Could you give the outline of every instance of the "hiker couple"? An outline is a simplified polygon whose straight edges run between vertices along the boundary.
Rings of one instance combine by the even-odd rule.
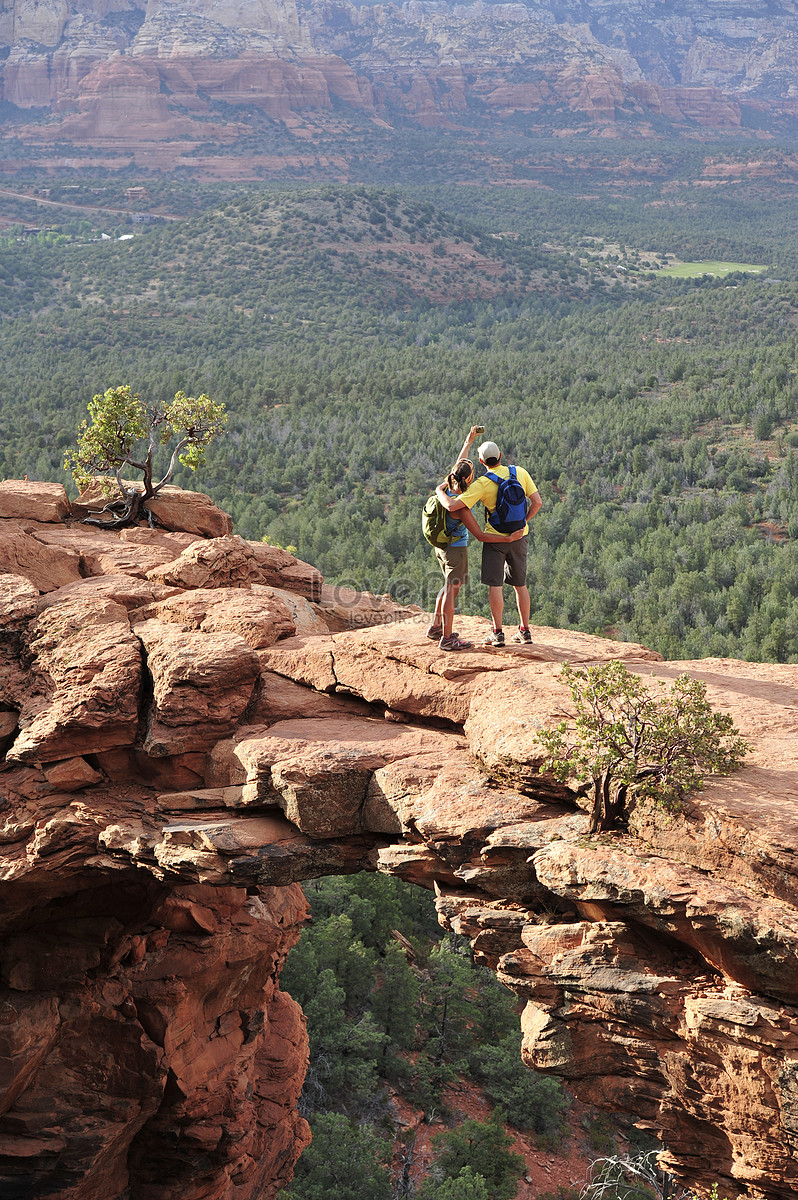
[[[502,465],[500,448],[492,441],[483,442],[478,449],[479,460],[488,472],[475,480],[473,466],[468,457],[471,445],[484,428],[476,426],[471,428],[453,468],[445,482],[437,487],[436,496],[446,513],[446,533],[449,538],[448,545],[435,546],[435,552],[444,575],[444,584],[437,597],[432,622],[426,636],[439,642],[439,648],[449,651],[467,649],[473,644],[460,638],[452,629],[456,597],[468,574],[467,544],[469,531],[482,543],[481,581],[488,586],[493,629],[483,643],[487,646],[504,647],[505,641],[502,625],[505,581],[513,586],[521,625],[512,640],[524,644],[532,642],[529,627],[530,599],[526,582],[528,521],[540,510],[542,502],[533,480],[522,467]],[[485,532],[479,528],[471,510],[481,500],[487,513]],[[516,481],[521,486],[504,485],[504,480]]]

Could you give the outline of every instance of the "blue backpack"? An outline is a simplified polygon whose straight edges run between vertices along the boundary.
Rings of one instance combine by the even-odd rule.
[[[488,516],[488,523],[496,532],[508,534],[524,527],[526,523],[528,504],[528,499],[522,485],[518,479],[515,466],[509,466],[510,476],[505,479],[488,470],[485,477],[498,485],[496,504],[494,511]]]

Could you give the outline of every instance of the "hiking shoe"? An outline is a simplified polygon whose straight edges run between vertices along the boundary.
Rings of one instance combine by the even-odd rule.
[[[426,637],[431,640],[438,642],[443,635],[443,625],[430,625],[426,632]],[[456,637],[459,636],[454,630],[451,636]]]
[[[531,644],[532,640],[529,628],[521,626],[511,640],[515,643]]]
[[[505,647],[505,637],[502,629],[497,630],[492,630],[490,634],[485,638],[482,644],[486,646],[501,647]]]
[[[472,647],[472,643],[468,641],[460,639],[455,633],[448,637],[441,637],[439,643],[439,649],[447,651],[464,650]]]

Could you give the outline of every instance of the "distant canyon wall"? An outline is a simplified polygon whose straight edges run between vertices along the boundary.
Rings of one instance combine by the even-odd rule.
[[[401,5],[354,4],[347,0],[203,0],[152,0],[141,6],[133,0],[7,0],[0,12],[0,87],[3,100],[38,119],[44,109],[51,119],[34,127],[33,141],[61,140],[92,143],[177,139],[232,142],[241,134],[233,112],[254,108],[283,121],[349,108],[379,121],[408,120],[430,128],[486,117],[534,126],[542,119],[610,132],[621,127],[652,133],[664,123],[690,128],[733,131],[745,126],[780,126],[798,116],[798,9],[794,3],[623,3],[588,0],[582,3],[451,4],[443,0],[411,0]]]

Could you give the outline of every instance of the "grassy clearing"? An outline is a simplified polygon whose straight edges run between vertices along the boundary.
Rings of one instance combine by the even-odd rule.
[[[768,266],[751,264],[717,261],[703,261],[699,262],[688,262],[678,263],[658,270],[656,274],[661,276],[682,277],[695,277],[703,275],[724,276],[734,272],[759,273],[768,270]]]

